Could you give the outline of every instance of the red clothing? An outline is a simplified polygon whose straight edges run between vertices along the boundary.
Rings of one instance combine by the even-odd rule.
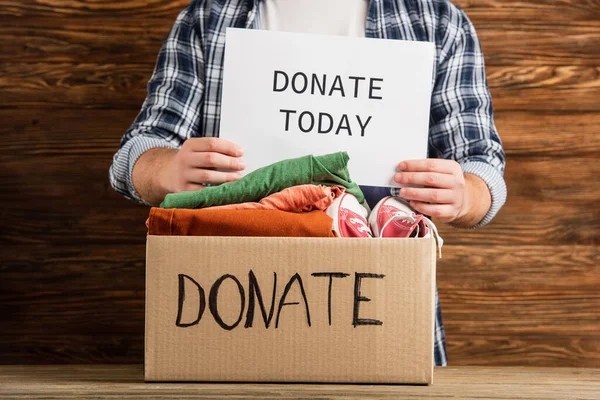
[[[201,209],[170,209],[152,208],[147,223],[148,235],[195,236],[247,236],[280,237],[336,237],[332,230],[332,219],[322,211],[314,211],[302,213],[296,213],[277,210],[215,210],[211,208]]]
[[[316,210],[325,210],[332,204],[334,199],[340,196],[346,189],[340,186],[326,186],[320,185],[306,184],[291,187],[266,197],[257,202],[251,202],[212,207],[209,209],[218,210],[250,209],[273,210],[277,210],[295,212],[306,212]]]

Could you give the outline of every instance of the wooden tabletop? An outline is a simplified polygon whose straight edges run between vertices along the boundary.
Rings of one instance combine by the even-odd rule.
[[[113,366],[93,365],[76,366],[0,366],[0,398],[42,398],[46,399],[85,398],[91,399],[118,398],[206,398],[210,399],[233,398],[237,399],[244,398],[268,399],[277,398],[359,399],[437,398],[446,397],[471,399],[600,399],[600,369],[548,368],[501,368],[453,367],[436,369],[434,385],[428,386],[338,385],[308,384],[237,384],[143,383],[143,365],[119,365]]]

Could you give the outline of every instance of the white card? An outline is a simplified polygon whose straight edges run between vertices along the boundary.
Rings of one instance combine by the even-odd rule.
[[[431,43],[280,32],[227,28],[220,133],[220,137],[237,143],[245,149],[246,173],[281,160],[299,157],[309,154],[320,155],[346,150],[350,156],[349,169],[351,178],[360,185],[377,186],[397,186],[392,179],[400,160],[427,158],[428,132],[435,46]]]

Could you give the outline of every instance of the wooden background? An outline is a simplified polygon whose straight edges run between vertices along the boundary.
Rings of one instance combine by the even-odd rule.
[[[125,200],[111,190],[106,174],[122,135],[138,112],[160,46],[176,16],[189,0],[0,0],[0,185],[0,363],[143,363],[145,222],[148,209]],[[515,365],[600,367],[600,254],[599,250],[600,138],[600,0],[459,0],[477,27],[486,57],[488,78],[493,95],[497,123],[508,157],[506,176],[510,200],[492,224],[477,231],[441,229],[446,243],[438,277],[448,338],[449,357],[452,365]]]

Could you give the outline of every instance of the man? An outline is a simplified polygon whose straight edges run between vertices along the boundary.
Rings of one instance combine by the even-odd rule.
[[[154,73],[148,84],[148,95],[137,118],[124,136],[110,171],[111,185],[127,197],[149,204],[158,204],[167,193],[202,189],[207,184],[218,184],[241,178],[238,172],[244,169],[243,150],[237,145],[218,138],[225,34],[226,27],[296,31],[434,42],[436,46],[429,137],[429,160],[400,160],[395,178],[398,183],[421,185],[423,188],[402,188],[399,194],[417,211],[459,227],[474,228],[488,224],[505,202],[506,188],[503,177],[505,162],[501,141],[494,126],[491,99],[486,81],[483,56],[474,28],[464,12],[445,0],[216,0],[210,1],[194,0],[179,16],[161,50]],[[444,333],[439,302],[436,300],[437,311],[434,354],[436,365],[447,365]]]

